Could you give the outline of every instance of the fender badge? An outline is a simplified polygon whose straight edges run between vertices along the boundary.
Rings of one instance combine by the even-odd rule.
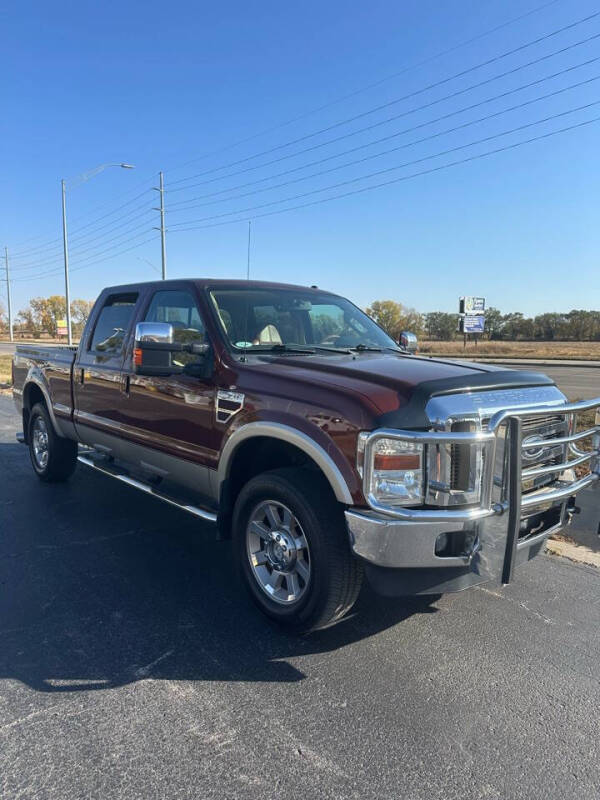
[[[215,404],[216,418],[217,422],[226,423],[242,409],[244,405],[245,394],[236,392],[223,390],[218,390]]]

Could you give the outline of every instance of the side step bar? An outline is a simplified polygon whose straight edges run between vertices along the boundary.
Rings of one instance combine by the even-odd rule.
[[[129,476],[106,464],[99,464],[94,459],[89,457],[89,450],[88,453],[78,455],[78,461],[83,464],[120,481],[128,485],[138,489],[164,502],[174,506],[195,516],[209,523],[216,524],[217,518],[216,514],[202,508],[181,502],[174,498],[160,492],[155,488],[149,484]]]

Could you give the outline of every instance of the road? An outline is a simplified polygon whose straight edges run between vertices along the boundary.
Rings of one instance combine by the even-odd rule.
[[[18,422],[8,397],[0,400],[0,798],[122,799],[241,798],[410,798],[416,800],[491,798],[600,798],[600,738],[598,729],[600,628],[600,571],[545,555],[519,570],[516,582],[503,589],[489,587],[427,601],[385,601],[363,590],[355,615],[333,629],[305,638],[288,637],[264,621],[250,606],[234,577],[228,542],[213,542],[211,533],[192,518],[81,467],[68,485],[44,485],[33,477],[26,448],[13,442]]]
[[[566,395],[571,399],[591,399],[600,396],[600,369],[596,369],[587,367],[543,367],[537,370],[543,372],[553,379]]]

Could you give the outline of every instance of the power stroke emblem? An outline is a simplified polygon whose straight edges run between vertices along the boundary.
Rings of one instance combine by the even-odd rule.
[[[244,407],[245,394],[224,390],[217,391],[216,406],[216,420],[220,423],[226,423]]]

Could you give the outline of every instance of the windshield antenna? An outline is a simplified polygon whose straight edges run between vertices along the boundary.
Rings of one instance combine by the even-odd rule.
[[[246,279],[249,280],[250,278],[250,266],[251,244],[251,220],[248,220],[248,234],[247,257],[247,270]]]
[[[248,294],[246,292],[246,302],[244,326],[244,346],[247,346],[248,342],[249,328],[249,306],[250,302]],[[247,261],[246,280],[250,281],[250,268],[251,246],[251,220],[248,220],[248,231],[247,254]],[[244,353],[240,361],[246,361],[246,355]]]

